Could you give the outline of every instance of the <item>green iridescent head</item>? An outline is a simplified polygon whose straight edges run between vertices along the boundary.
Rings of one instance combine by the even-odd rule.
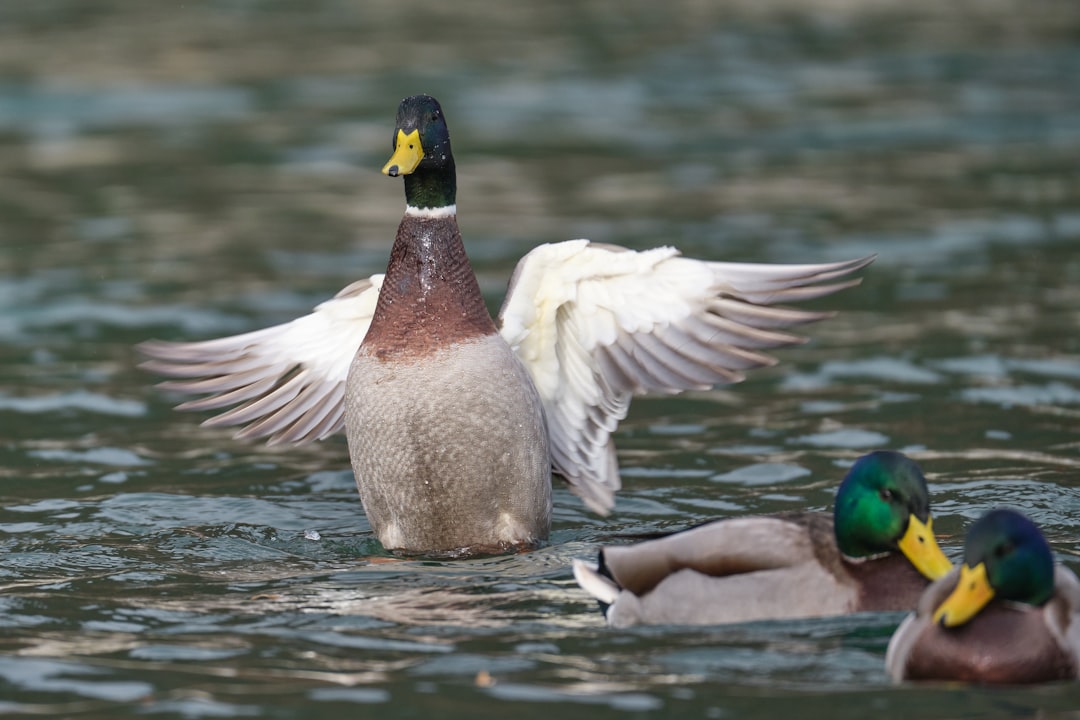
[[[1050,548],[1038,527],[1024,515],[1011,509],[1001,508],[990,511],[976,522],[969,530],[965,541],[964,564],[973,568],[982,563],[986,565],[988,581],[996,596],[1003,599],[1037,605],[1043,604],[1052,596],[1054,588],[1054,561]]]
[[[454,205],[456,197],[456,173],[448,129],[442,109],[435,98],[425,95],[416,95],[404,99],[399,106],[392,145],[394,153],[381,172],[392,177],[404,176],[407,205],[418,208],[439,208]]]
[[[933,535],[926,481],[919,467],[903,454],[891,451],[876,451],[858,459],[843,480],[838,490],[834,510],[834,522],[837,545],[844,555],[856,558],[897,551],[903,553],[924,576],[934,580],[950,571],[951,564],[941,551]]]
[[[1036,525],[1024,515],[1011,509],[1000,508],[988,512],[970,527],[965,542],[964,561],[956,587],[947,599],[935,610],[934,620],[948,626],[958,626],[967,622],[992,600],[996,598],[1038,606],[1047,602],[1054,593],[1054,560],[1048,544]]]

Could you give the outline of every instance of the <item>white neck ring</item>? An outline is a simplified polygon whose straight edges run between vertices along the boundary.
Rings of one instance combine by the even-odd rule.
[[[434,208],[418,208],[414,206],[408,205],[405,212],[405,216],[427,219],[441,219],[456,216],[456,204],[447,206]]]

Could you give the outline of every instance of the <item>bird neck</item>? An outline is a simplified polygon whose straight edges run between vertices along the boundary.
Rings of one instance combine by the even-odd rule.
[[[421,167],[404,177],[406,200],[409,207],[420,209],[436,209],[454,206],[456,201],[456,170],[452,155],[448,155],[440,164],[430,167]]]

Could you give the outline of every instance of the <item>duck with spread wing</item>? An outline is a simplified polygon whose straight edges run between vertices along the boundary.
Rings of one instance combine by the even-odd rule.
[[[269,443],[304,443],[345,430],[359,493],[374,532],[386,548],[416,553],[505,550],[546,539],[551,524],[551,470],[563,476],[588,507],[603,514],[611,509],[620,481],[611,435],[637,393],[673,393],[740,381],[745,370],[776,362],[762,351],[804,340],[781,329],[821,319],[829,314],[774,305],[821,297],[858,283],[848,277],[874,258],[813,265],[723,263],[684,258],[670,246],[641,251],[577,240],[538,246],[518,262],[497,320],[488,315],[456,221],[456,174],[446,119],[436,99],[422,95],[403,99],[398,111],[391,158],[382,172],[404,178],[407,204],[385,272],[354,283],[309,314],[279,326],[205,342],[143,342],[144,367],[173,379],[162,385],[173,391],[207,396],[179,406],[190,411],[231,409],[206,421],[207,425],[240,425],[239,438],[268,438]]]

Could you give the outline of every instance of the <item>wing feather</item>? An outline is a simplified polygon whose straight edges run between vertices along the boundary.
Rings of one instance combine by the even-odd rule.
[[[245,394],[252,388],[267,381],[265,366],[259,366],[252,370],[237,372],[226,377],[213,377],[197,380],[177,380],[165,381],[158,384],[159,388],[184,394],[197,394],[215,392],[219,395],[201,400],[190,401],[192,407],[183,409],[213,409],[235,403],[248,398]],[[196,405],[207,401],[232,395],[232,391],[237,391],[236,398],[221,405]],[[154,363],[144,362],[141,366],[143,370],[154,371]]]
[[[334,387],[323,384],[305,384],[290,401],[271,414],[267,413],[262,419],[251,423],[237,433],[237,437],[244,438],[271,436],[270,444],[281,442],[283,437],[293,436],[294,430],[312,415],[317,418],[326,406],[333,403]],[[342,395],[343,397],[343,384],[341,384]]]
[[[732,298],[721,297],[708,300],[708,307],[711,315],[731,322],[745,325],[748,330],[762,331],[814,322],[832,317],[835,313],[801,310],[791,308],[749,304],[745,301]]]
[[[748,369],[775,364],[776,360],[760,351],[804,342],[803,338],[779,329],[827,318],[831,313],[775,307],[774,303],[799,302],[824,296],[860,283],[859,279],[842,280],[870,264],[872,257],[827,264],[785,265],[708,262],[684,258],[670,247],[639,252],[577,240],[537,247],[518,263],[499,317],[501,333],[529,369],[543,401],[548,420],[554,466],[589,507],[603,514],[610,510],[620,482],[611,434],[626,414],[633,394],[672,393],[740,381]]]
[[[702,317],[692,315],[669,327],[680,329],[692,337],[700,344],[708,348],[721,343],[747,353],[753,350],[777,347],[782,345],[799,344],[806,340],[800,336],[754,326],[733,318],[718,314],[727,308],[710,302],[708,308],[709,312]],[[758,362],[765,362],[765,356],[757,353],[751,353]],[[755,317],[747,314],[747,318]]]
[[[240,335],[189,343],[147,341],[137,347],[148,359],[140,367],[173,379],[160,383],[163,389],[190,395],[207,395],[178,405],[178,409],[196,411],[230,409],[203,422],[209,426],[242,426],[235,436],[242,438],[269,438],[268,443],[303,443],[323,438],[340,431],[344,424],[344,393],[349,366],[370,324],[383,276],[379,274],[353,283],[309,314],[291,322]]]
[[[209,418],[204,424],[208,426],[224,426],[252,424],[256,425],[274,417],[279,410],[287,406],[300,396],[310,380],[309,373],[301,371],[271,391],[258,398],[219,415]],[[259,437],[262,435],[254,434],[245,437]],[[252,426],[250,425],[243,430],[250,430]]]
[[[246,373],[241,376],[247,383],[229,391],[224,391],[228,386],[223,387],[217,384],[218,378],[213,378],[209,381],[186,384],[175,382],[163,382],[158,386],[167,389],[187,393],[216,392],[217,394],[182,403],[175,408],[182,411],[203,411],[216,410],[261,397],[271,391],[278,383],[278,377],[254,377]],[[207,385],[211,389],[204,389]],[[230,380],[229,385],[234,384]]]

